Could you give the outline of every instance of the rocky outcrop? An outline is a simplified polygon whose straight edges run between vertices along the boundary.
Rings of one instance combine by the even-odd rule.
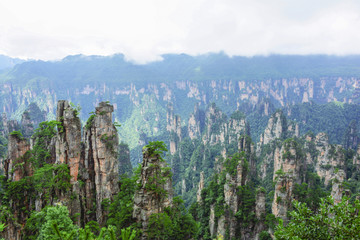
[[[267,144],[276,139],[285,139],[292,136],[299,137],[299,128],[297,124],[296,123],[288,122],[285,116],[282,111],[276,111],[270,118],[264,132],[260,137],[259,146]]]
[[[20,124],[15,120],[9,120],[5,125],[5,133],[8,133],[9,134],[14,131],[20,131],[21,129]]]
[[[45,111],[41,111],[37,104],[35,103],[31,103],[23,113],[21,118],[21,122],[22,134],[23,134],[25,138],[29,138],[33,135],[34,131],[39,125],[39,123],[40,123],[46,120],[46,113]]]
[[[24,176],[28,176],[32,175],[32,171],[30,163],[27,161],[29,157],[27,154],[30,149],[30,145],[28,141],[19,134],[9,134],[8,149],[8,156],[6,160],[4,165],[6,178],[10,181],[18,181],[24,177]]]
[[[190,116],[188,122],[188,134],[191,140],[198,138],[201,136],[204,127],[205,117],[205,116],[204,112],[200,109],[198,104],[195,104],[194,111]]]
[[[238,148],[240,152],[244,152],[247,160],[249,164],[249,176],[251,177],[255,177],[257,174],[256,165],[255,146],[250,136],[246,135],[241,135],[239,139],[238,140]]]
[[[161,156],[155,153],[150,148],[143,148],[143,161],[141,169],[141,173],[140,178],[138,182],[140,188],[135,192],[134,199],[134,205],[133,216],[139,224],[141,224],[143,231],[142,239],[146,239],[146,232],[148,227],[148,223],[151,215],[163,212],[166,207],[172,206],[172,201],[173,197],[171,175],[170,170],[165,168],[167,163],[163,160],[162,160]],[[151,185],[156,184],[157,191],[151,190]],[[166,181],[162,181],[162,179]]]
[[[276,111],[270,118],[263,134],[261,134],[260,139],[256,146],[256,156],[261,159],[260,164],[260,169],[259,174],[262,179],[265,179],[268,175],[273,176],[273,172],[269,172],[269,169],[272,169],[272,167],[277,168],[276,163],[276,159],[279,160],[281,155],[282,141],[289,137],[299,137],[299,129],[297,124],[292,122],[288,122],[282,111]],[[281,163],[278,160],[277,163]]]
[[[113,106],[106,103],[100,103],[84,130],[84,142],[81,141],[81,125],[80,120],[77,116],[77,111],[70,106],[69,101],[58,101],[57,122],[51,122],[46,125],[39,125],[43,127],[52,126],[59,131],[53,135],[33,135],[30,146],[29,141],[21,136],[20,132],[14,132],[10,134],[8,148],[9,156],[5,163],[5,172],[9,181],[18,181],[33,174],[32,172],[46,164],[65,164],[69,168],[71,189],[65,191],[57,189],[47,193],[46,199],[44,199],[44,192],[37,190],[31,194],[24,192],[23,199],[12,199],[11,203],[14,210],[14,222],[8,222],[9,226],[5,233],[6,239],[20,239],[16,232],[20,232],[27,218],[25,208],[29,214],[33,209],[40,211],[45,205],[61,203],[67,206],[76,223],[80,225],[95,219],[101,226],[105,223],[107,212],[102,206],[104,202],[112,201],[114,196],[119,190],[118,182],[119,178],[118,149],[118,137],[116,129],[112,121]],[[47,150],[46,157],[41,158],[46,162],[37,162],[31,166],[28,160],[32,155],[38,153],[33,151],[37,147]]]
[[[261,188],[259,189],[257,189],[256,196],[256,200],[255,213],[256,217],[258,220],[256,223],[255,228],[255,232],[256,234],[254,239],[259,239],[259,235],[261,232],[266,230],[265,218],[266,214],[266,193],[265,189]]]
[[[77,182],[79,171],[80,158],[82,149],[81,148],[81,123],[76,111],[70,105],[68,101],[60,100],[57,106],[57,121],[61,123],[62,127],[59,130],[56,140],[56,164],[64,163],[68,165],[70,169],[71,183]]]
[[[31,176],[33,173],[29,159],[30,155],[29,153],[30,147],[30,143],[19,134],[14,134],[9,135],[8,148],[8,155],[5,160],[4,167],[5,176],[8,182],[15,182],[19,181],[26,176]],[[28,213],[31,209],[29,201],[31,201],[25,191],[20,193],[21,198],[15,198],[10,200],[9,206],[14,217],[9,216],[6,224],[7,226],[2,236],[6,239],[13,240],[21,240],[21,231],[26,220],[28,216]]]
[[[226,120],[226,115],[222,113],[220,109],[216,107],[217,106],[213,103],[208,106],[208,107],[205,113],[205,133],[202,138],[202,141],[211,145],[214,145],[220,143],[224,143],[225,141],[225,135],[227,131]]]
[[[181,126],[181,119],[179,115],[174,115],[173,110],[173,105],[169,103],[167,107],[167,124],[166,128],[167,130],[170,134],[170,154],[174,154],[175,152],[179,150],[179,146],[181,139],[182,141]]]
[[[356,168],[357,172],[358,171],[360,170],[360,143],[357,147],[356,153],[353,157],[353,164]]]
[[[296,183],[300,184],[302,179],[300,173],[303,172],[304,166],[304,156],[301,145],[294,139],[289,139],[284,142],[279,154],[275,154],[274,163],[274,172],[273,179],[276,183],[275,187],[274,198],[272,205],[272,213],[277,217],[279,217],[285,220],[287,219],[287,211],[290,209],[293,196],[293,188]]]
[[[84,141],[85,147],[84,162],[85,170],[87,170],[85,177],[88,186],[86,190],[86,196],[93,194],[89,191],[96,191],[96,219],[100,225],[104,223],[104,216],[102,206],[103,201],[111,201],[113,197],[119,190],[118,182],[119,178],[118,172],[119,168],[117,160],[118,156],[117,152],[118,148],[118,136],[116,128],[112,122],[112,113],[114,109],[112,105],[111,105],[102,101],[96,109],[95,115],[93,115],[84,130]],[[90,188],[94,183],[94,189]],[[93,177],[94,182],[91,181]]]
[[[285,135],[286,137],[286,133],[288,128],[285,116],[283,115],[282,111],[277,111],[279,112],[274,113],[270,118],[264,132],[261,136],[260,141],[261,145],[267,144],[271,142],[273,140],[277,138],[282,138],[283,140]]]
[[[316,137],[315,142],[316,150],[318,151],[318,155],[315,163],[315,170],[318,175],[324,180],[325,185],[328,185],[331,179],[335,178],[336,169],[343,169],[345,162],[345,157],[343,152],[343,148],[339,145],[333,145],[329,144],[328,136],[324,133],[319,133]]]
[[[278,175],[276,179],[274,199],[272,205],[272,213],[276,216],[274,217],[279,217],[283,219],[283,220],[287,220],[287,213],[291,206],[292,195],[295,182],[293,178],[292,177],[285,174],[283,175]]]
[[[228,172],[226,175],[226,182],[224,186],[224,189],[225,203],[229,208],[227,214],[225,214],[225,218],[227,223],[228,223],[229,233],[230,239],[235,237],[236,232],[236,228],[237,222],[235,216],[238,210],[239,201],[238,188],[241,186],[245,185],[247,169],[243,167],[243,160],[242,158],[237,166],[236,173],[233,177]]]
[[[201,200],[201,193],[204,187],[204,172],[202,172],[204,171],[200,172],[200,181],[198,186],[197,197],[197,202],[200,202]]]
[[[341,202],[343,196],[344,188],[343,183],[345,179],[346,174],[345,173],[343,170],[338,170],[332,180],[332,186],[331,195],[334,200],[334,201],[336,204],[340,202]]]

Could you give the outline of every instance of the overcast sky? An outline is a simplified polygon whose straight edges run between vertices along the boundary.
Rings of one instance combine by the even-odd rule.
[[[16,57],[50,60],[60,59],[68,55],[83,54],[110,55],[116,53],[124,53],[127,59],[141,63],[159,59],[159,55],[166,53],[185,53],[193,55],[223,51],[229,55],[238,55],[249,56],[275,53],[286,54],[360,54],[360,0],[185,0],[29,0],[0,0],[0,54]]]

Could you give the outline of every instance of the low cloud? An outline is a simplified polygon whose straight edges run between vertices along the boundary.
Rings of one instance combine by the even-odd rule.
[[[230,55],[265,55],[273,53],[288,54],[360,54],[360,5],[359,1],[346,0],[342,1],[328,0],[309,1],[275,0],[271,1],[259,0],[246,1],[230,0],[181,0],[168,1],[164,0],[148,1],[144,0],[124,1],[107,0],[103,1],[82,0],[72,1],[67,0],[59,1],[35,0],[31,1],[14,0],[7,3],[0,3],[0,54],[16,57],[50,60],[59,59],[71,54],[89,54],[108,55],[121,52],[130,60],[142,63],[159,59],[160,55],[166,53],[186,53],[194,55],[203,53],[223,51]]]

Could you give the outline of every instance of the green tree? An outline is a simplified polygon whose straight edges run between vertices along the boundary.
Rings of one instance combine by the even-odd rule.
[[[54,224],[57,225],[58,230],[62,237],[66,239],[76,229],[70,217],[69,216],[69,212],[66,206],[55,206],[53,207],[48,207],[45,211],[44,223],[41,226],[38,239],[40,240],[51,239],[62,239],[54,230]]]
[[[360,203],[357,199],[353,204],[349,203],[347,198],[343,198],[341,202],[336,205],[331,197],[326,197],[328,198],[321,199],[321,203],[317,212],[313,212],[305,203],[301,203],[297,201],[294,201],[294,206],[295,210],[290,213],[291,219],[287,226],[284,226],[283,221],[281,220],[275,231],[275,238],[280,240],[291,239],[333,239],[337,240],[344,239],[360,239],[360,219],[359,215],[360,207]]]

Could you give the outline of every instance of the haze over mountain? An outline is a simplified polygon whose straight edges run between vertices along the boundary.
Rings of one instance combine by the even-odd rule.
[[[355,0],[284,1],[244,0],[182,0],[84,1],[13,0],[0,2],[0,240],[69,239],[166,239],[170,240],[199,239],[283,240],[288,239],[360,239],[360,30],[360,2]]]
[[[194,57],[184,54],[173,54],[163,55],[163,60],[141,65],[126,61],[124,55],[120,54],[109,56],[89,56],[81,55],[69,56],[59,61],[28,61],[15,66],[1,75],[0,83],[2,87],[0,109],[11,117],[20,120],[22,113],[30,103],[36,102],[40,109],[46,111],[50,120],[54,118],[57,99],[67,99],[82,106],[80,117],[84,123],[93,107],[101,101],[109,101],[115,104],[115,118],[122,123],[128,123],[119,132],[122,140],[127,141],[132,151],[136,148],[140,150],[139,142],[159,137],[164,134],[167,104],[172,102],[175,113],[180,115],[185,121],[196,103],[205,108],[209,104],[214,102],[228,114],[238,109],[250,114],[255,107],[267,101],[276,108],[312,101],[319,104],[335,101],[347,103],[359,103],[359,86],[358,79],[360,75],[360,57],[356,55],[343,57],[322,55],[301,56],[293,55],[279,55],[248,57],[230,57],[223,53],[213,53]],[[262,129],[252,128],[256,140],[268,121],[263,119]],[[330,138],[337,143],[343,140]],[[133,162],[137,154],[133,155]]]

